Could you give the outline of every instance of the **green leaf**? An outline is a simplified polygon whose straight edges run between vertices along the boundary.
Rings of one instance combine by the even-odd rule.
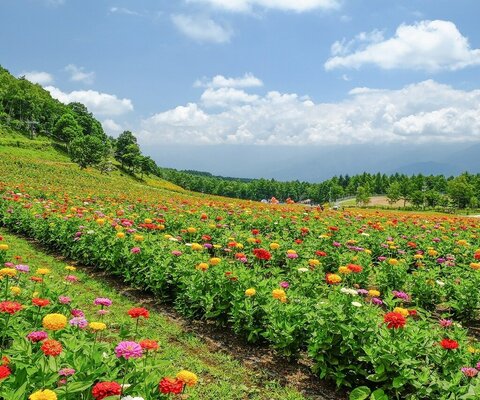
[[[356,388],[350,393],[349,400],[363,400],[367,399],[371,392],[369,388],[365,386],[361,386]]]
[[[382,389],[376,389],[372,394],[370,397],[370,400],[389,400],[388,396],[385,393]]]

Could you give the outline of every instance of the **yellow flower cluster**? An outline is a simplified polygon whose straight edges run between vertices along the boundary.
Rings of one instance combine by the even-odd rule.
[[[205,263],[201,262],[203,263],[199,263],[196,267],[197,270],[204,271],[208,270],[209,266],[207,263]]]
[[[213,266],[218,265],[221,261],[221,259],[217,257],[216,257],[209,259],[209,264]]]
[[[57,396],[56,393],[51,390],[47,389],[43,390],[40,390],[35,392],[29,396],[29,400],[57,400]]]
[[[106,324],[101,322],[90,322],[88,326],[90,326],[88,327],[94,331],[102,331],[106,329]]]
[[[12,268],[3,268],[1,269],[0,270],[0,276],[3,277],[7,276],[8,277],[12,277],[16,276],[17,272],[16,269]]]
[[[180,380],[186,384],[188,386],[194,386],[198,383],[198,379],[197,375],[189,371],[185,370],[181,370],[181,371],[177,373],[176,378]]]
[[[67,323],[67,319],[64,315],[56,313],[52,313],[54,314],[48,314],[43,318],[42,323],[44,328],[48,330],[57,331],[65,328],[65,327]]]
[[[287,301],[287,297],[285,291],[282,289],[275,289],[272,291],[272,295],[275,299],[279,300],[284,303]]]
[[[256,290],[254,288],[250,288],[246,290],[245,291],[245,296],[250,297],[254,296],[256,294]]]

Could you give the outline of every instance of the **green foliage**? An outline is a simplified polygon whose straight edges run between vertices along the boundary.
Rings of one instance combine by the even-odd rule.
[[[76,162],[81,168],[85,168],[89,166],[94,166],[102,162],[108,152],[107,144],[98,137],[88,135],[90,136],[81,136],[74,139],[70,145],[70,154],[72,161]]]

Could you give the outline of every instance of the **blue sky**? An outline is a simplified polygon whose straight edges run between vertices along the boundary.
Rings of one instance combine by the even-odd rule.
[[[0,4],[0,63],[11,72],[41,84],[62,102],[83,101],[103,123],[106,131],[116,137],[124,128],[135,131],[144,147],[167,144],[230,145],[273,145],[298,146],[379,143],[477,142],[480,138],[480,32],[478,28],[479,0],[407,0],[403,1],[359,0],[84,0],[2,0]]]

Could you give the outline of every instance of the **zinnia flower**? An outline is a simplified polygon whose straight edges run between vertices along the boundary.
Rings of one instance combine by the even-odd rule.
[[[64,315],[55,313],[53,314],[49,314],[44,317],[42,321],[43,327],[48,330],[57,331],[65,328],[65,327],[67,323],[67,319]]]
[[[388,329],[397,329],[405,327],[406,321],[405,317],[401,314],[397,312],[389,312],[384,315],[384,323],[386,323]]]
[[[92,389],[92,394],[95,400],[102,400],[107,397],[111,396],[120,395],[122,390],[121,385],[115,382],[98,382]]]
[[[330,273],[326,274],[326,282],[329,284],[337,284],[341,282],[342,280],[342,279],[339,275]]]
[[[472,378],[470,377],[474,377],[478,374],[478,370],[476,368],[468,367],[463,367],[462,369],[461,367],[461,372],[466,376]]]
[[[58,371],[59,375],[62,376],[66,377],[74,375],[76,371],[72,368],[63,368]]]
[[[159,382],[158,389],[162,394],[179,394],[183,391],[184,382],[176,378],[175,379],[167,377],[165,377]]]
[[[33,297],[32,302],[33,304],[39,307],[44,307],[50,304],[50,301],[48,299],[34,298]]]
[[[94,331],[102,331],[106,329],[106,324],[101,322],[90,322],[88,325],[90,329],[91,329]]]
[[[263,260],[267,261],[271,259],[271,253],[267,250],[261,248],[257,248],[253,250],[253,253],[257,259]]]
[[[198,381],[198,379],[197,375],[191,372],[186,370],[183,370],[178,373],[177,372],[176,378],[178,379],[188,386],[195,386]]]
[[[146,309],[142,307],[137,307],[139,308],[133,308],[128,311],[128,315],[132,318],[141,318],[139,317],[149,318],[149,311]]]
[[[61,353],[63,349],[61,343],[55,340],[51,339],[46,339],[43,343],[41,347],[42,352],[47,356],[51,356],[55,357],[61,354]]]
[[[70,319],[69,323],[71,326],[75,326],[81,329],[87,328],[88,322],[84,317],[75,317],[71,319]]]
[[[10,371],[9,367],[2,365],[0,365],[0,380],[8,378],[11,374],[11,369]]]
[[[159,346],[158,342],[154,340],[146,339],[141,341],[140,340],[139,344],[143,350],[150,351],[150,350],[154,351],[158,350]]]
[[[3,313],[7,313],[11,315],[13,315],[21,310],[22,310],[23,306],[19,303],[18,302],[6,301],[2,301],[4,302],[0,302],[0,312]]]
[[[33,332],[32,332],[27,335],[27,339],[34,343],[36,343],[44,340],[47,339],[48,335],[47,332],[41,331],[35,331]]]
[[[287,299],[285,291],[282,289],[276,289],[272,290],[272,297],[282,302],[286,302]]]
[[[347,267],[349,270],[355,273],[359,273],[363,271],[363,267],[359,265],[353,264],[348,264]]]
[[[446,350],[453,350],[458,348],[459,346],[458,342],[452,339],[451,339],[446,338],[441,340],[440,345]]]
[[[99,305],[107,307],[110,307],[112,305],[112,301],[110,299],[106,298],[97,298],[94,300],[94,304],[97,305]]]
[[[116,357],[121,358],[122,357],[126,359],[135,358],[140,358],[143,354],[143,350],[140,344],[130,341],[123,341],[118,344],[115,349]]]
[[[250,297],[254,296],[256,294],[256,290],[254,288],[250,288],[246,290],[245,291],[245,296]]]
[[[57,400],[57,396],[56,393],[51,390],[47,389],[43,390],[40,390],[35,392],[29,396],[29,400]]]

